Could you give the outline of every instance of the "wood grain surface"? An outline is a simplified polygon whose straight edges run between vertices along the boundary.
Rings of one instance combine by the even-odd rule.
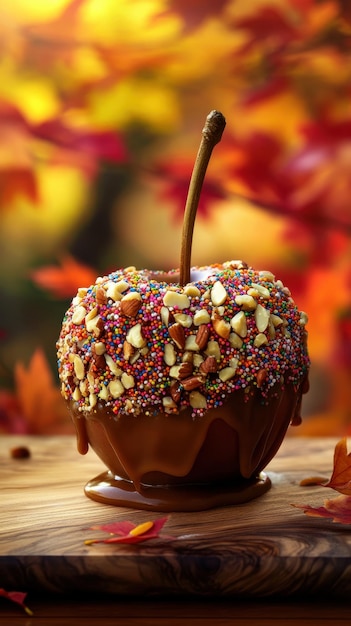
[[[260,498],[247,504],[214,509],[200,513],[174,513],[170,515],[162,533],[175,537],[171,540],[160,539],[135,545],[85,545],[84,540],[101,535],[100,531],[91,531],[90,526],[128,519],[136,524],[162,515],[104,505],[92,501],[83,494],[84,483],[105,469],[91,450],[85,457],[78,456],[73,437],[22,437],[2,436],[0,443],[1,493],[0,526],[0,587],[25,590],[34,593],[100,593],[124,596],[173,597],[254,598],[309,597],[351,599],[351,530],[324,519],[308,518],[299,510],[292,508],[291,503],[323,504],[324,499],[338,494],[320,487],[300,487],[299,480],[312,475],[330,476],[336,440],[287,438],[278,454],[266,470],[273,484],[270,491]],[[27,459],[13,459],[10,450],[20,445],[27,445],[32,455]]]

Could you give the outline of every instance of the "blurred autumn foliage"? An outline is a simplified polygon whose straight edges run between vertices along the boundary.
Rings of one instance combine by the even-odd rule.
[[[153,0],[54,0],[30,3],[25,0],[13,0],[0,6],[0,432],[69,433],[72,427],[60,399],[55,368],[55,343],[64,313],[78,286],[90,284],[96,275],[126,265],[164,269],[178,266],[182,214],[190,175],[204,119],[214,107],[225,114],[228,126],[208,170],[196,226],[193,250],[194,265],[242,257],[252,265],[273,270],[291,289],[299,307],[308,312],[312,365],[310,393],[305,402],[305,421],[295,434],[344,434],[351,431],[351,80],[351,4],[345,0]]]

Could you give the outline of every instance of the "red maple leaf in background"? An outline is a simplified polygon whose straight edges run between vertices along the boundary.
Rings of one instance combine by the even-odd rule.
[[[239,49],[239,54],[245,54],[253,48],[263,43],[267,45],[276,47],[279,46],[280,50],[285,47],[292,41],[298,38],[299,34],[298,30],[289,17],[288,13],[275,6],[265,6],[256,9],[252,15],[234,20],[233,27],[238,30],[242,30],[246,31],[248,38],[247,42]]]
[[[176,211],[175,213],[176,219],[183,219],[186,202],[192,170],[193,163],[185,160],[175,160],[164,163],[155,166],[153,173],[161,180],[161,187],[158,193],[161,201],[171,202],[175,207]],[[198,207],[197,214],[205,218],[209,217],[214,202],[222,200],[227,197],[226,191],[220,181],[208,172],[205,179],[202,189]]]
[[[199,27],[206,20],[213,18],[218,18],[222,13],[227,5],[229,4],[230,0],[216,0],[215,2],[212,0],[168,0],[166,9],[158,14],[155,18],[157,20],[174,14],[180,16],[183,23],[183,32],[187,33]]]
[[[67,253],[61,259],[60,265],[54,266],[44,266],[32,271],[30,274],[31,279],[39,286],[58,298],[71,298],[76,294],[78,287],[88,287],[94,283],[96,278],[96,270],[76,260]]]
[[[60,118],[55,118],[32,127],[33,136],[48,142],[52,145],[52,155],[51,162],[56,164],[61,163],[65,165],[69,164],[82,170],[88,175],[94,175],[97,168],[98,162],[105,160],[114,163],[125,162],[128,157],[126,148],[123,140],[120,135],[112,131],[101,131],[70,127],[63,123]]]

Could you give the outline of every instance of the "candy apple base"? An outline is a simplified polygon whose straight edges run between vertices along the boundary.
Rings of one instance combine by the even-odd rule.
[[[163,512],[192,512],[205,510],[221,506],[243,504],[266,493],[271,488],[271,482],[268,476],[262,471],[258,477],[248,480],[244,480],[239,484],[226,484],[198,485],[194,484],[184,485],[161,485],[157,486],[151,485],[141,485],[138,492],[132,482],[113,475],[109,470],[101,474],[87,483],[84,490],[86,495],[90,498],[101,503],[139,509]]]

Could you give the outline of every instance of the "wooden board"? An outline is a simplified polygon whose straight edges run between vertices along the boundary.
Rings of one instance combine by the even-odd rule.
[[[91,450],[85,458],[78,455],[73,437],[24,437],[2,436],[0,443],[1,494],[0,525],[0,587],[31,591],[127,594],[247,597],[265,597],[305,595],[351,598],[351,535],[349,527],[334,524],[327,520],[307,517],[290,503],[322,504],[324,500],[337,494],[321,487],[302,487],[298,484],[302,478],[318,474],[327,476],[331,473],[335,440],[287,438],[278,454],[266,470],[273,484],[270,491],[260,498],[247,504],[220,508],[200,513],[172,513],[162,532],[175,538],[171,540],[160,539],[135,545],[85,545],[84,540],[101,535],[100,531],[91,531],[90,526],[128,519],[137,524],[163,515],[103,505],[92,501],[83,494],[83,487],[87,481],[104,470],[104,466]],[[12,459],[10,453],[11,448],[24,444],[32,451],[30,459]]]

